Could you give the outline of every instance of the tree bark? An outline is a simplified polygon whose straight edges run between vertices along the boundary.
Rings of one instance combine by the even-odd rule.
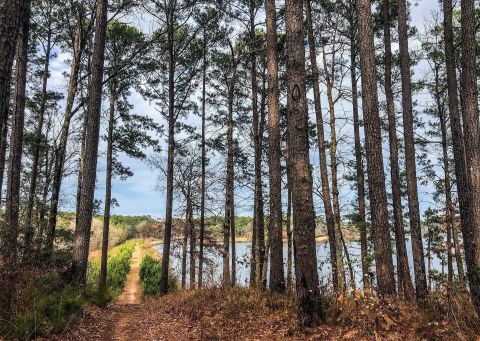
[[[19,35],[16,58],[16,71],[14,100],[15,98],[14,111],[12,125],[12,131],[10,139],[10,149],[5,212],[4,233],[2,233],[3,244],[1,248],[4,267],[4,283],[2,291],[2,300],[5,314],[1,313],[2,317],[11,318],[7,315],[11,312],[15,287],[17,282],[17,260],[19,227],[20,199],[20,185],[23,142],[26,94],[27,73],[28,63],[28,51],[30,24],[30,1],[26,1],[20,10],[22,14],[21,26]]]
[[[444,24],[444,37],[448,101],[450,124],[454,157],[454,166],[460,213],[462,231],[471,228],[471,210],[469,209],[470,201],[470,192],[467,184],[465,158],[465,148],[463,140],[463,134],[459,110],[458,95],[458,87],[456,69],[456,65],[452,22],[453,12],[452,0],[443,0]],[[461,260],[460,252],[457,252],[457,247],[459,250],[458,242],[454,239],[456,246],[456,255],[460,262],[457,262],[457,266],[462,266],[462,275],[459,268],[459,281],[464,284],[465,278],[463,272],[463,263]],[[456,235],[456,230],[454,226],[454,235]]]
[[[269,173],[270,195],[270,218],[269,222],[270,250],[270,290],[282,293],[285,289],[285,284],[283,260],[282,212],[281,191],[281,182],[282,178],[281,174],[280,151],[280,118],[279,105],[278,72],[277,37],[277,25],[275,0],[266,0],[265,4],[267,36],[267,51],[268,95],[268,122],[269,144]]]
[[[403,119],[407,183],[407,190],[409,210],[410,230],[411,232],[416,294],[417,303],[424,304],[428,292],[426,279],[425,262],[423,247],[418,196],[414,134],[411,82],[411,70],[408,43],[406,0],[398,0],[398,26],[400,58],[400,68],[402,88]]]
[[[86,275],[88,263],[88,255],[93,209],[93,205],[97,163],[100,123],[102,91],[106,37],[108,0],[98,0],[96,6],[95,40],[94,43],[92,63],[92,74],[89,86],[86,128],[85,157],[82,180],[82,191],[77,213],[78,221],[78,225],[75,231],[75,243],[73,255],[72,273],[75,283],[78,287],[83,289],[86,284]]]
[[[8,143],[7,138],[8,140],[8,114],[7,114],[3,116],[4,123],[3,121],[2,126],[2,128],[0,138],[0,193],[0,201],[1,201],[3,190],[4,177],[5,173],[6,163],[7,147]]]
[[[12,72],[13,63],[16,51],[18,34],[22,23],[22,10],[23,6],[27,6],[28,0],[1,0],[0,3],[0,131],[3,131],[2,127],[7,122],[6,118],[8,115],[10,85]]]
[[[287,0],[285,16],[286,24],[287,62],[287,108],[289,139],[289,164],[291,168],[292,192],[294,223],[294,247],[296,290],[300,324],[306,326],[315,324],[324,320],[325,316],[323,299],[319,287],[315,239],[315,215],[313,203],[312,178],[310,171],[308,131],[308,115],[306,91],[305,61],[303,15],[303,0]]]
[[[319,72],[316,57],[317,56],[316,49],[311,10],[311,5],[310,0],[306,0],[305,4],[306,10],[306,24],[311,66],[312,70],[312,77],[316,122],[318,143],[322,192],[329,242],[330,250],[330,258],[332,269],[332,276],[334,288],[337,292],[343,292],[345,288],[345,283],[343,267],[343,260],[341,256],[341,246],[338,241],[337,230],[333,211],[331,201],[326,154],[325,137],[323,122],[323,115],[321,105],[321,101],[319,83]]]
[[[395,285],[388,219],[385,179],[382,150],[382,146],[376,77],[376,69],[370,0],[357,0],[359,45],[359,49],[361,60],[362,88],[362,98],[364,118],[365,140],[371,217],[378,287],[379,293],[383,295],[395,295]]]
[[[478,315],[480,315],[480,170],[480,131],[478,109],[477,77],[476,70],[476,53],[475,49],[476,43],[475,7],[474,0],[461,0],[461,25],[462,57],[461,61],[462,67],[462,79],[461,77],[463,119],[465,152],[466,152],[466,170],[469,195],[470,203],[467,207],[471,215],[470,226],[463,225],[463,238],[464,242],[466,263],[472,301]]]
[[[365,181],[362,150],[360,135],[360,123],[358,103],[357,60],[357,34],[356,25],[354,0],[350,0],[350,52],[351,66],[350,70],[352,91],[352,107],[353,115],[354,137],[355,157],[356,179],[358,202],[358,212],[357,225],[360,231],[361,258],[362,272],[362,276],[364,288],[370,288],[369,278],[370,266],[368,258],[368,238],[366,218],[365,199]]]
[[[401,186],[399,160],[399,149],[398,145],[396,116],[394,104],[394,96],[392,86],[392,62],[391,39],[391,21],[389,13],[390,9],[389,0],[384,0],[382,11],[383,15],[385,59],[385,95],[386,93],[390,154],[390,172],[392,187],[392,194],[395,238],[397,255],[397,266],[398,288],[406,300],[410,301],[414,299],[414,294],[408,261],[404,227],[401,197]]]
[[[290,185],[288,185],[288,189],[287,200],[288,200],[287,207],[286,227],[287,241],[287,290],[292,291],[293,275],[293,271],[292,264],[293,266],[292,247],[292,231],[291,227],[292,213],[291,215],[292,207],[292,202]]]

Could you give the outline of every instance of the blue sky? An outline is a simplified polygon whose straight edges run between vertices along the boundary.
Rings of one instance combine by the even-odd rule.
[[[165,193],[157,189],[157,182],[158,172],[150,168],[145,162],[127,158],[122,156],[120,160],[134,172],[134,176],[122,182],[116,178],[113,182],[113,195],[121,206],[113,208],[113,214],[136,215],[146,214],[160,218],[164,217],[165,207]],[[52,62],[52,72],[49,84],[49,90],[64,91],[66,83],[62,73],[69,70],[65,61],[70,56],[60,53]],[[422,0],[412,7],[411,14],[412,23],[420,29],[433,10],[439,10],[439,3],[435,0]],[[134,93],[131,98],[131,102],[134,106],[133,112],[150,116],[156,119],[159,123],[163,123],[154,107],[147,102],[139,95]],[[105,146],[102,140],[99,150],[100,155],[98,164],[96,198],[103,201],[105,182]],[[76,185],[76,179],[72,177],[65,180],[62,190],[62,202],[63,209],[74,210],[74,196]],[[425,193],[430,189],[419,187],[423,209],[429,200],[429,196]],[[350,196],[351,192],[346,188],[343,194],[344,200],[344,205],[348,205],[351,200]],[[421,63],[415,72],[421,73],[425,72]],[[143,21],[142,26],[147,33],[150,29],[146,27],[146,21]],[[319,161],[314,152],[311,157],[313,162]],[[411,48],[415,48],[416,41],[410,41]],[[245,209],[243,213],[249,215],[249,210]],[[198,122],[197,118],[192,118],[193,121]],[[317,205],[318,209],[321,210],[321,205]],[[384,156],[388,156],[386,150]],[[237,212],[242,213],[241,209]]]

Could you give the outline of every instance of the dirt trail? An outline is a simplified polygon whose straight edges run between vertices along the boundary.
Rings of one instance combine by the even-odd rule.
[[[143,293],[139,277],[139,271],[141,262],[143,258],[143,250],[137,243],[133,252],[130,265],[130,269],[123,292],[115,303],[119,309],[119,315],[115,323],[113,330],[113,340],[123,341],[130,340],[131,334],[130,337],[127,331],[130,324],[134,322],[133,315],[132,313],[136,311],[138,307],[143,301]]]
[[[140,266],[143,256],[142,248],[137,244],[133,252],[130,267],[130,271],[127,277],[126,283],[123,292],[117,300],[116,304],[121,305],[137,305],[142,303],[143,298],[143,294],[141,286],[139,282],[139,270]]]

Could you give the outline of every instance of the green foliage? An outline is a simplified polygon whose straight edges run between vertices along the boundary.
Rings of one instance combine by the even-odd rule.
[[[251,237],[252,230],[253,218],[245,216],[235,216],[236,235],[242,237]],[[223,236],[223,217],[207,217],[205,222],[214,235],[219,236]]]
[[[160,261],[156,260],[150,255],[146,255],[142,260],[139,273],[140,279],[143,285],[144,293],[146,295],[158,295],[160,291],[160,281],[161,265]],[[176,286],[175,278],[170,273],[168,284],[168,289],[170,292],[174,290]]]
[[[100,261],[98,260],[90,261],[87,274],[87,282],[88,282],[86,294],[89,299],[94,303],[102,306],[120,294],[125,284],[127,276],[130,270],[130,263],[136,240],[130,240],[111,250],[107,262],[107,289],[106,293],[99,293],[98,287],[100,268]]]
[[[151,225],[155,224],[155,220],[150,216],[146,215],[138,216],[114,215],[111,215],[110,220],[111,225],[113,225],[121,229],[125,229],[125,236],[127,240],[132,239],[138,237],[138,230],[142,228],[146,225]],[[104,217],[101,215],[95,217],[103,222]]]

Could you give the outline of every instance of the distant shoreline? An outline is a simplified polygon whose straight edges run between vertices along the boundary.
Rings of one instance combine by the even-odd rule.
[[[315,238],[316,243],[319,244],[326,244],[328,241],[328,236],[319,236]],[[245,243],[252,242],[252,239],[249,237],[236,237],[236,242],[239,243]],[[163,239],[155,239],[151,241],[151,244],[154,245],[163,244]],[[356,238],[345,238],[346,243],[347,242],[357,242],[360,241]],[[282,243],[286,244],[288,240],[284,238]],[[222,243],[222,239],[217,239],[217,242]]]

